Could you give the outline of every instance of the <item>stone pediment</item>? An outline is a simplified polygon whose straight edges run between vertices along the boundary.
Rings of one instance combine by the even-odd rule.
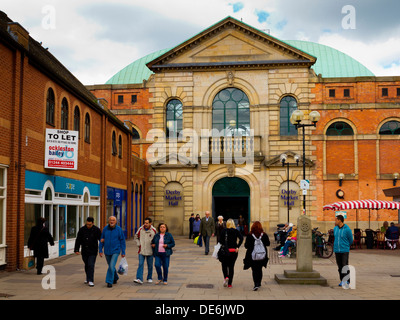
[[[264,68],[295,65],[310,66],[315,63],[316,58],[256,29],[245,24],[235,19],[228,17],[220,22],[174,48],[147,64],[152,71],[159,71],[163,69],[193,69],[237,67],[243,68],[248,67]]]

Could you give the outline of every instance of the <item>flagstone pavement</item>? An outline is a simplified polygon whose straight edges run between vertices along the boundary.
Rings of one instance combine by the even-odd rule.
[[[338,287],[339,280],[334,255],[329,259],[313,258],[313,268],[328,280],[328,286],[308,285],[278,284],[274,279],[275,274],[281,274],[286,270],[296,270],[296,258],[279,258],[277,252],[271,249],[276,246],[273,240],[269,252],[270,261],[264,272],[261,288],[257,291],[252,291],[253,286],[251,270],[243,270],[244,246],[239,252],[239,256],[235,266],[235,272],[232,289],[223,287],[223,278],[220,262],[212,257],[212,249],[216,239],[212,238],[210,255],[204,255],[204,249],[194,244],[192,240],[182,237],[176,237],[176,246],[171,259],[168,285],[158,285],[154,283],[134,284],[138,261],[136,241],[127,240],[128,275],[120,276],[120,280],[111,288],[107,288],[104,281],[107,268],[106,258],[97,257],[95,273],[95,287],[90,287],[84,284],[85,278],[82,257],[74,254],[46,261],[45,265],[53,266],[55,271],[55,288],[44,289],[43,283],[48,284],[48,274],[37,275],[35,269],[26,271],[0,272],[0,300],[159,300],[321,300],[365,300],[376,299],[389,300],[400,299],[400,250],[364,249],[350,250],[350,264],[356,269],[356,289],[345,289]],[[155,267],[152,279],[157,280]],[[144,274],[146,278],[147,272],[146,265]]]

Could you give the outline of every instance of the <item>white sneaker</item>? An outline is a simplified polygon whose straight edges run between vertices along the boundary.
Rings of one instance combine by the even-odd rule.
[[[92,282],[88,282],[88,284],[90,287],[94,287],[94,283]]]
[[[138,284],[143,284],[143,281],[139,279],[135,279],[134,282]]]
[[[147,281],[148,283],[152,283],[154,281],[152,279],[148,279]]]

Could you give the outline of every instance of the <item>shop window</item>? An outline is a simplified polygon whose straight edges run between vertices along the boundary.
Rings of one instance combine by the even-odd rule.
[[[46,122],[51,125],[54,126],[54,120],[55,102],[55,97],[54,92],[52,88],[49,88],[47,93],[46,104]]]
[[[212,127],[225,135],[236,134],[243,136],[248,136],[250,133],[250,113],[249,100],[246,94],[238,88],[226,88],[218,93],[213,100],[212,123]]]
[[[113,131],[112,136],[112,155],[116,155],[117,153],[116,137],[116,135],[115,131]]]
[[[379,132],[380,135],[396,135],[400,134],[400,122],[398,121],[389,121],[382,125],[382,126]]]
[[[292,113],[296,110],[297,110],[297,102],[295,98],[291,96],[287,96],[283,98],[282,98],[280,102],[280,135],[285,136],[297,135],[297,131],[295,126],[290,122],[290,117]]]
[[[122,137],[123,136],[119,135],[118,150],[118,157],[121,158],[122,158]]]
[[[353,129],[352,128],[348,123],[339,121],[330,125],[326,132],[326,135],[329,136],[349,136],[354,135]]]
[[[39,204],[25,203],[25,210],[24,237],[24,245],[27,245],[31,230],[33,226],[35,226],[37,221],[40,216],[41,218],[41,204]]]
[[[78,131],[80,133],[80,111],[78,106],[76,106],[74,110],[74,131]],[[80,134],[77,136],[79,136],[80,139]]]
[[[78,222],[77,217],[77,207],[75,206],[68,206],[67,209],[67,239],[71,239],[76,238],[77,233],[78,229],[77,222]]]
[[[4,245],[5,243],[5,234],[2,232],[5,230],[6,212],[6,204],[7,184],[6,173],[6,169],[0,167],[0,245]]]
[[[382,97],[387,97],[388,95],[388,88],[382,88]]]
[[[61,108],[61,129],[64,130],[68,130],[68,103],[66,98],[63,98]]]
[[[329,89],[329,97],[331,98],[335,98],[336,93],[335,89]]]
[[[182,129],[183,113],[183,108],[182,104],[179,100],[175,99],[168,101],[168,103],[166,109],[166,136],[169,137],[177,137]]]
[[[85,142],[90,143],[90,118],[89,113],[86,113],[85,118]]]

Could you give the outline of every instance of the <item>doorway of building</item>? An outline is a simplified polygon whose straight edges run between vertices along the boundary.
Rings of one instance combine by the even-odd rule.
[[[248,226],[250,221],[250,188],[246,181],[240,178],[234,177],[231,178],[227,177],[219,180],[214,184],[212,192],[213,198],[212,213],[215,220],[219,215],[223,216],[225,221],[231,218],[234,220],[236,225],[241,214]]]

